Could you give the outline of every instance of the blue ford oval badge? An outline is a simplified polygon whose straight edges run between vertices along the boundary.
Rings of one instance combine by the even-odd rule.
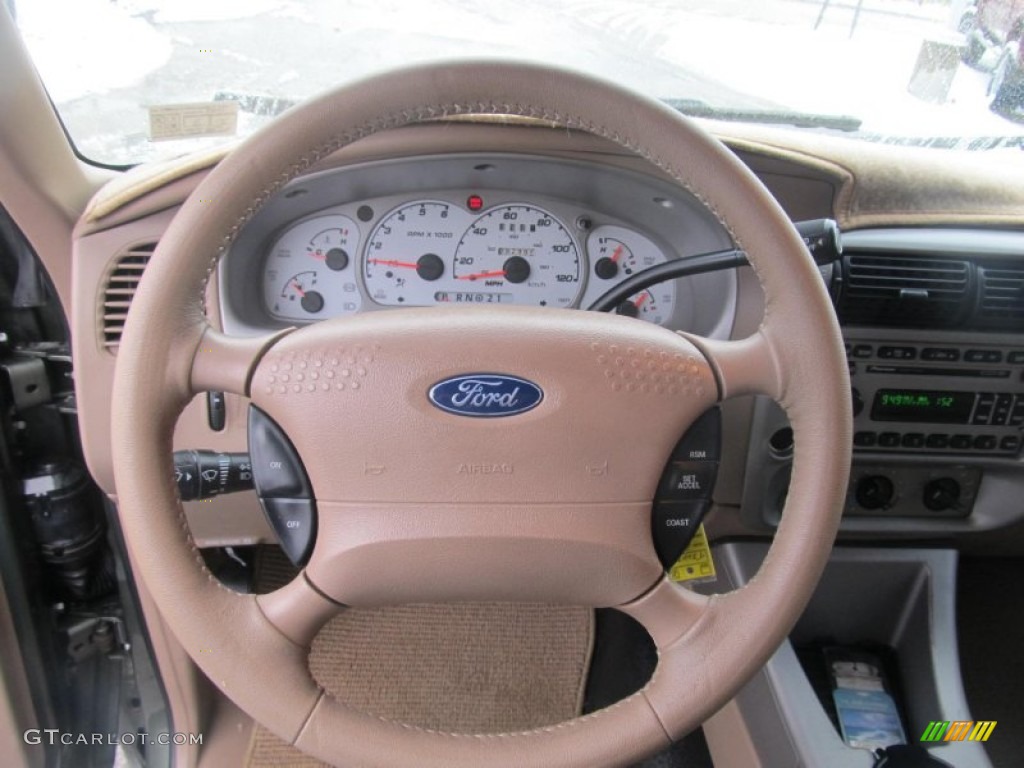
[[[543,400],[543,392],[539,386],[525,379],[501,374],[468,374],[439,381],[430,388],[428,397],[436,407],[454,414],[473,417],[503,417],[523,413],[537,406]]]

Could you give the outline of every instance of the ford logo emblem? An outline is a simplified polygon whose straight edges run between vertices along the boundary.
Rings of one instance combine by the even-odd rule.
[[[430,388],[428,395],[431,402],[440,409],[454,414],[473,417],[502,417],[515,415],[531,410],[543,400],[543,392],[539,386],[525,379],[499,374],[469,374],[441,380]]]

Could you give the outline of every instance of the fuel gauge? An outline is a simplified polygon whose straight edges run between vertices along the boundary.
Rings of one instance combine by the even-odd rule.
[[[293,302],[298,301],[299,305],[303,311],[312,314],[319,313],[324,307],[324,297],[316,288],[318,283],[316,271],[305,271],[292,276],[284,284],[280,293],[281,302]]]

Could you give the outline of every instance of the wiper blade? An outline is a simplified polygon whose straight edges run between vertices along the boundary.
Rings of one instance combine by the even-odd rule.
[[[862,120],[851,116],[805,113],[782,110],[754,109],[746,109],[727,107],[713,107],[700,100],[667,98],[662,100],[665,104],[688,116],[714,119],[728,121],[784,125],[791,125],[804,128],[823,128],[848,132],[856,132],[861,128]]]

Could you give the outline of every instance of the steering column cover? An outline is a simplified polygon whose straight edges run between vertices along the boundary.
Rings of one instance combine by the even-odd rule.
[[[365,80],[302,105],[252,137],[217,166],[189,198],[163,237],[137,294],[120,349],[114,395],[113,433],[116,483],[125,534],[143,578],[181,643],[210,678],[256,719],[312,755],[344,765],[470,766],[485,763],[556,766],[628,763],[692,729],[726,702],[778,646],[804,607],[824,565],[837,528],[850,457],[849,386],[838,327],[817,271],[785,216],[754,176],[723,147],[674,111],[612,85],[580,75],[538,66],[492,62],[462,62],[417,68]],[[375,132],[424,120],[465,113],[513,114],[540,118],[600,135],[640,154],[692,192],[715,213],[748,255],[765,289],[767,306],[763,327],[746,345],[691,339],[712,364],[723,396],[759,391],[775,397],[789,413],[795,436],[793,481],[774,545],[758,576],[743,589],[709,601],[683,626],[678,623],[683,592],[661,581],[650,594],[623,608],[642,617],[660,646],[661,663],[646,689],[607,709],[566,723],[517,734],[464,735],[430,732],[356,712],[322,693],[309,676],[301,632],[288,640],[254,597],[230,593],[208,573],[191,541],[169,470],[173,422],[200,382],[248,394],[254,359],[220,353],[232,347],[205,325],[203,290],[216,261],[241,227],[275,190],[338,148]],[[607,333],[606,319],[593,318],[595,336]],[[301,587],[297,603],[316,604]]]

